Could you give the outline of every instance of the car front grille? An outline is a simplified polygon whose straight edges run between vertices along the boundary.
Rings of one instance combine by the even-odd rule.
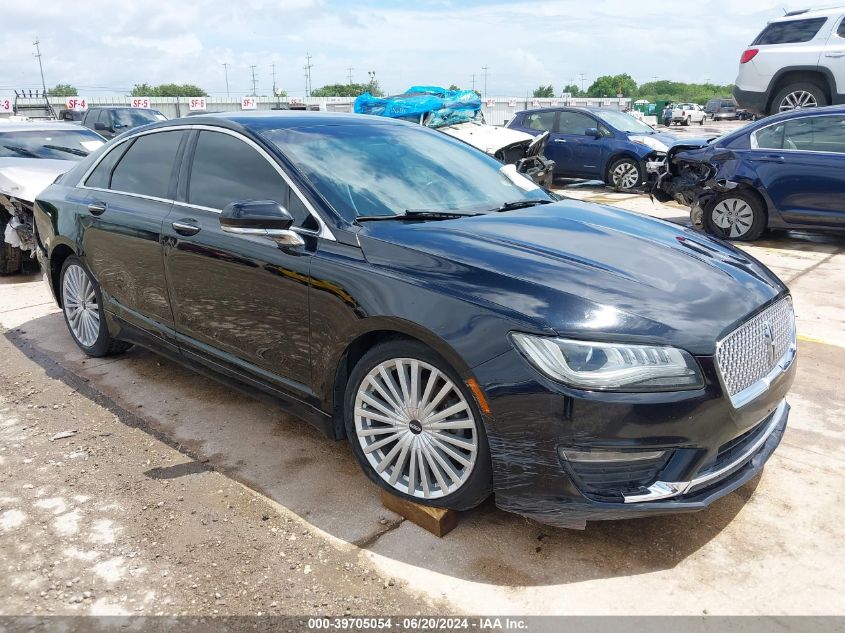
[[[793,307],[790,298],[784,298],[766,309],[741,325],[717,343],[716,357],[718,368],[728,394],[732,399],[762,380],[772,372],[784,356],[795,344],[795,323]]]

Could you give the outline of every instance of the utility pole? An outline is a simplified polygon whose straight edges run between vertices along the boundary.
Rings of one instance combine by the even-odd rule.
[[[582,73],[579,73],[580,80],[581,84],[581,88],[582,94],[585,90],[585,86],[586,74]]]
[[[353,83],[353,79],[352,72],[354,69],[353,67],[349,67],[347,68],[348,74],[348,84],[352,84]]]
[[[310,96],[312,90],[311,75],[311,70],[313,66],[311,63],[311,58],[310,53],[306,53],[306,63],[304,67],[305,72],[306,86],[306,97]]]
[[[38,60],[41,78],[42,82],[42,86],[45,98],[46,98],[47,94],[46,84],[44,76],[43,67],[41,58],[40,47],[40,41],[36,37],[36,41],[32,44],[35,46],[37,52],[36,52],[35,56]]]
[[[488,73],[489,67],[486,65],[482,67],[482,68],[484,80],[484,98],[488,97],[487,96],[487,83]]]
[[[224,68],[225,82],[226,86],[227,100],[231,99],[230,98],[230,95],[228,77],[228,68],[229,62],[225,62],[221,64]]]
[[[279,107],[279,99],[277,91],[276,81],[276,77],[275,64],[271,64],[272,80],[272,84],[273,96],[276,100],[277,107]]]
[[[475,91],[475,73],[473,73],[472,76],[472,90]]]
[[[252,96],[257,96],[257,81],[255,73],[256,65],[250,65],[251,72],[252,76],[252,83],[253,87],[252,92]]]

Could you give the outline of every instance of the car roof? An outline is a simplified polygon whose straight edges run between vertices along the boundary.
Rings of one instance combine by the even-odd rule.
[[[606,108],[590,106],[549,106],[547,107],[535,108],[516,112],[515,114],[520,114],[549,111],[562,111],[587,112],[599,115],[603,113],[622,113],[621,111],[610,108]]]
[[[107,109],[123,109],[138,110],[159,111],[154,108],[140,108],[127,105],[93,105],[88,108],[88,110]]]
[[[336,125],[347,123],[353,123],[361,125],[381,125],[388,124],[420,127],[416,124],[380,116],[346,113],[294,110],[270,110],[249,112],[238,111],[211,113],[201,116],[182,117],[155,125],[162,127],[169,125],[198,125],[204,123],[210,123],[220,125],[224,127],[239,127],[249,129],[290,128],[303,126]]]
[[[831,114],[841,114],[845,115],[845,105],[825,106],[827,107],[795,109],[790,111],[782,112],[762,119],[757,123],[764,123],[767,125],[780,121],[813,116]]]
[[[89,129],[75,123],[69,123],[58,121],[35,121],[31,122],[0,123],[0,133],[11,132],[32,131],[68,130],[91,132]]]
[[[789,12],[785,15],[771,20],[769,23],[773,23],[810,18],[817,17],[822,17],[837,16],[845,13],[845,5],[839,5],[839,6],[814,9],[809,9]]]

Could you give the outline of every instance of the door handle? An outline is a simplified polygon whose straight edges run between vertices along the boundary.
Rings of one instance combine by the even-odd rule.
[[[89,212],[93,215],[98,216],[103,214],[106,210],[106,203],[102,202],[93,202],[88,204],[87,208]]]
[[[554,141],[556,143],[565,143],[568,141],[565,139],[555,138]]]
[[[840,58],[845,57],[845,51],[837,51],[833,52],[829,52],[825,54],[826,57],[831,58]]]
[[[171,223],[172,228],[179,234],[185,236],[191,236],[196,234],[202,229],[194,223],[196,221],[189,219],[182,219]]]
[[[767,155],[765,156],[760,156],[753,159],[759,162],[772,162],[781,164],[785,162],[785,157],[778,155]]]

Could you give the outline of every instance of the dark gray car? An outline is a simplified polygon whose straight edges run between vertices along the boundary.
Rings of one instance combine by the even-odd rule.
[[[110,139],[130,129],[152,123],[168,120],[161,112],[153,109],[134,108],[122,107],[92,107],[85,114],[82,125],[97,132],[105,138]]]

